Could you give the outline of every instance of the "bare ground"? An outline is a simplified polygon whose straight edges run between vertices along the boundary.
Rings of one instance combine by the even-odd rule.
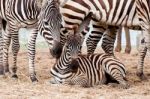
[[[19,77],[18,80],[15,80],[9,77],[10,76],[2,77],[0,79],[0,99],[24,99],[33,98],[42,99],[40,98],[49,99],[150,99],[150,66],[149,68],[150,63],[148,59],[148,57],[146,57],[145,63],[145,67],[144,71],[148,79],[147,81],[140,81],[136,75],[135,72],[136,74],[137,59],[138,59],[137,55],[132,54],[128,55],[127,55],[123,53],[115,53],[118,58],[126,65],[127,73],[127,78],[130,85],[131,85],[129,89],[125,89],[113,88],[111,86],[103,85],[98,86],[90,88],[83,88],[75,86],[57,85],[53,85],[49,84],[50,75],[49,71],[51,67],[55,62],[55,60],[51,58],[48,51],[46,50],[39,50],[41,51],[37,51],[35,62],[37,75],[39,82],[37,83],[32,83],[29,78],[28,69],[28,60],[27,53],[21,50],[18,56],[18,71],[17,73]],[[10,57],[10,59],[10,65],[12,62]]]

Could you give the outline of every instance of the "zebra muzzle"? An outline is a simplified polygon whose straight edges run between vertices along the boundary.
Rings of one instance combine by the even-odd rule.
[[[54,45],[52,49],[50,49],[50,52],[52,56],[58,59],[61,55],[62,51],[62,46],[60,42],[56,41],[54,41]]]

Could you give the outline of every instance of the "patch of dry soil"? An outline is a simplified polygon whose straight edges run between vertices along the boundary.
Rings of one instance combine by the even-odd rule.
[[[47,50],[41,51],[37,51],[35,62],[37,75],[39,82],[35,84],[31,83],[28,72],[28,60],[27,53],[23,51],[20,52],[18,56],[18,70],[17,75],[18,73],[19,78],[18,80],[14,80],[12,79],[8,76],[4,78],[2,76],[0,79],[0,98],[3,99],[25,99],[29,98],[46,99],[93,99],[142,99],[150,99],[150,66],[149,68],[150,63],[148,59],[148,57],[146,57],[145,63],[145,67],[144,71],[148,78],[148,81],[140,81],[136,75],[135,76],[136,71],[137,61],[138,57],[135,55],[128,55],[121,53],[115,53],[118,58],[125,64],[128,72],[127,73],[127,77],[128,81],[131,86],[129,89],[124,89],[112,88],[111,86],[103,85],[98,86],[90,88],[83,88],[75,86],[54,85],[49,84],[50,75],[49,71],[51,67],[55,63],[55,59],[51,59],[51,56],[49,56],[49,52]],[[10,59],[10,65],[12,62],[10,57]]]

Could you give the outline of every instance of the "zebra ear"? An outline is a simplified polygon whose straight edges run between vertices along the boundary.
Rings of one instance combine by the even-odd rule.
[[[78,29],[79,30],[75,32],[78,33],[80,33],[80,35],[83,30],[84,29],[90,24],[90,21],[92,17],[93,13],[91,11],[84,19],[82,23],[80,25]]]

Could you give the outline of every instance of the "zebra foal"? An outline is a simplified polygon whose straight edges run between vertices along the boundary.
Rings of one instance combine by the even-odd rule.
[[[129,28],[130,29],[141,30],[144,32],[145,40],[145,45],[149,51],[150,47],[150,6],[149,4],[150,0],[104,0],[68,0],[64,5],[62,8],[63,10],[62,12],[65,23],[64,27],[68,29],[69,31],[73,31],[73,26],[76,25],[80,25],[89,12],[94,12],[93,18],[96,20],[99,25],[97,26],[103,26],[105,27],[101,30],[100,29],[100,28],[97,29],[98,31],[102,31],[102,33],[98,32],[95,34],[100,36],[98,38],[100,38],[102,34],[106,29],[107,31],[103,36],[102,48],[105,52],[109,54],[113,54],[113,49],[116,36],[117,28],[119,26],[124,26]],[[139,62],[140,64],[137,68],[137,74],[141,80],[144,76],[143,69],[143,63]],[[144,59],[144,57],[141,53],[141,56],[139,56],[139,60],[143,61]],[[91,37],[90,41],[92,43],[91,39],[96,40]],[[92,45],[97,45],[95,44],[94,40]]]
[[[113,56],[111,56],[107,54],[101,54],[83,55],[78,55],[80,52],[81,37],[75,34],[76,35],[72,34],[74,35],[69,35],[64,47],[60,58],[51,70],[51,73],[57,83],[67,84],[74,85],[79,85],[85,87],[89,87],[101,84],[106,84],[114,80],[118,82],[120,84],[119,86],[123,88],[127,88],[129,87],[127,83],[125,78],[126,74],[125,68],[124,64],[123,64]]]
[[[75,33],[68,35],[66,42],[63,48],[63,50],[61,56],[53,67],[52,67],[50,72],[54,79],[54,82],[51,83],[58,83],[74,85],[79,85],[85,87],[89,87],[101,84],[107,84],[110,80],[110,82],[114,80],[118,82],[120,84],[119,86],[123,88],[128,88],[129,86],[125,79],[126,73],[125,67],[124,64],[123,64],[113,56],[111,56],[107,54],[101,54],[83,55],[79,55],[82,42],[83,42],[83,39],[81,35],[79,34],[83,28],[85,24],[83,23],[81,26],[82,28],[79,27],[79,31],[77,31]],[[89,18],[85,18],[85,20],[85,21],[90,21],[86,19],[88,19]]]

